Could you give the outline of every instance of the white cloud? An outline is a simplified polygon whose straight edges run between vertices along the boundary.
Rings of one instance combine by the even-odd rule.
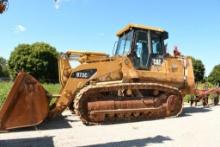
[[[58,0],[55,0],[54,5],[55,9],[59,9],[60,7],[60,2],[62,1]]]
[[[54,0],[54,5],[55,9],[59,9],[63,3],[72,2],[78,2],[76,1],[81,2],[83,3],[86,4],[88,3],[88,0]]]
[[[61,3],[66,2],[72,1],[70,0],[54,0],[54,5],[55,9],[59,9],[61,5]]]
[[[15,31],[16,33],[25,32],[27,30],[26,27],[25,27],[22,25],[18,25],[15,27]]]

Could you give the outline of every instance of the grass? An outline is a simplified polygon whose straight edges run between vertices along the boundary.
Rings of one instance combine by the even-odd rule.
[[[61,88],[60,84],[47,84],[46,83],[42,84],[43,86],[49,93],[54,94],[59,94],[60,88]]]
[[[12,88],[13,82],[0,82],[0,109],[3,104],[11,88]],[[42,84],[43,86],[49,93],[54,94],[58,94],[60,89],[60,85],[58,84],[48,84],[44,83],[46,84]]]
[[[8,94],[8,93],[12,86],[12,82],[0,82],[0,108],[1,106],[5,100]]]
[[[0,109],[5,100],[13,84],[13,82],[0,82]],[[58,94],[60,89],[60,84],[48,84],[44,83],[46,84],[42,84],[43,86],[49,93],[54,94]],[[206,86],[204,84],[200,83],[199,83],[197,87],[198,89],[202,89]],[[187,95],[184,99],[185,102],[187,102],[190,97],[190,95]],[[209,83],[208,86],[210,88],[215,87]]]

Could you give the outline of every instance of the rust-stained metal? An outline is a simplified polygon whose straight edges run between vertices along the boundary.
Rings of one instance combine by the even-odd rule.
[[[151,38],[150,34],[153,34],[160,39],[160,44],[157,44],[161,47],[156,51],[162,50],[157,53],[153,53],[150,44],[148,46],[148,53],[152,53],[151,58],[149,56],[149,63],[147,68],[143,69],[136,67],[135,60],[135,44],[132,44],[130,50],[127,54],[119,55],[115,55],[111,57],[105,54],[101,53],[68,51],[66,54],[62,55],[59,59],[59,69],[60,81],[62,88],[60,92],[60,96],[50,110],[49,117],[55,117],[58,115],[68,107],[72,110],[76,109],[73,107],[75,99],[77,99],[77,95],[81,92],[83,88],[89,85],[101,85],[104,89],[107,84],[111,85],[119,81],[123,84],[124,83],[131,83],[137,82],[146,84],[150,83],[167,85],[175,88],[180,91],[183,96],[188,93],[192,93],[194,86],[194,77],[191,59],[187,57],[181,56],[176,56],[168,55],[165,48],[164,44],[164,40],[167,39],[168,35],[166,31],[162,31],[152,27],[151,28],[145,27],[142,25],[129,25],[129,29],[122,29],[119,39],[123,38],[123,34],[126,35],[126,33],[132,32],[136,33],[145,31],[148,35],[148,39],[144,41],[138,42],[141,43],[150,42]],[[175,105],[175,97],[170,97],[167,102],[168,106]],[[80,63],[80,64],[74,68],[72,68],[69,63],[71,59]],[[135,42],[135,36],[131,37],[131,42]],[[157,93],[158,89],[151,89],[153,93]],[[98,91],[97,91],[92,95],[99,96]],[[127,93],[135,92],[132,89],[127,91]],[[106,99],[103,96],[103,107]],[[142,56],[148,59],[148,54]],[[141,94],[138,90],[135,90],[136,93]],[[139,99],[141,95],[139,95],[135,98]],[[95,99],[92,104],[96,104]],[[109,92],[113,89],[109,88]],[[106,107],[108,105],[106,100]],[[111,96],[113,99],[114,95]],[[130,109],[129,107],[126,108]]]
[[[218,105],[219,102],[220,88],[209,88],[211,89],[206,89],[202,90],[198,89],[195,89],[194,94],[195,96],[192,95],[190,99],[190,105],[193,106],[194,102],[196,107],[197,105],[197,103],[201,101],[202,101],[203,106],[208,106],[209,104],[209,97],[210,95],[214,95],[213,101],[214,103],[212,104],[217,105]]]
[[[0,14],[1,14],[6,11],[8,4],[8,0],[0,0]]]
[[[169,117],[174,116],[178,116],[182,109],[182,104],[183,100],[180,92],[176,88],[165,85],[152,83],[118,83],[120,84],[103,85],[99,85],[89,86],[82,89],[77,95],[75,101],[75,107],[76,113],[80,115],[82,121],[86,124],[93,124],[106,122],[111,122],[119,120],[131,120],[152,119]],[[126,92],[128,89],[132,91],[132,95],[127,95]],[[124,94],[119,96],[118,90],[123,90]],[[155,95],[153,91],[156,89],[159,92]]]
[[[38,81],[28,74],[22,72],[20,73],[19,73],[9,94],[0,112],[0,130],[5,130],[24,127],[33,126],[35,126],[41,123],[47,117],[49,109],[48,100],[47,96],[44,89],[43,88],[39,83]]]
[[[3,13],[5,10],[6,6],[5,5],[0,3],[0,13]]]
[[[106,54],[94,52],[83,52],[69,51],[59,57],[59,77],[61,89],[56,101],[49,109],[48,114],[48,99],[44,90],[35,79],[24,73],[19,74],[16,80],[15,84],[6,101],[0,114],[1,122],[1,128],[4,129],[36,125],[43,121],[47,117],[52,118],[58,116],[68,107],[73,111],[74,109],[85,124],[89,124],[106,122],[113,122],[117,120],[126,120],[153,119],[177,116],[181,113],[184,94],[194,93],[194,78],[192,62],[190,58],[181,55],[175,56],[168,54],[165,47],[164,40],[168,38],[168,33],[161,29],[139,25],[129,25],[118,33],[119,42],[129,42],[128,45],[122,45],[122,51],[118,44],[115,54],[111,57]],[[71,67],[70,61],[75,61],[80,63],[74,67]],[[26,78],[33,82],[27,82]]]

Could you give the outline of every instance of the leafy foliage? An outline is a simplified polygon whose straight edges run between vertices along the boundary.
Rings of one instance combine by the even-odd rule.
[[[0,58],[0,77],[9,77],[9,71],[8,73],[7,63],[6,59],[5,59],[1,57]]]
[[[219,86],[220,82],[220,64],[218,65],[216,65],[213,69],[208,78],[208,82],[209,81],[214,84],[218,84]]]
[[[24,71],[29,73],[39,80],[43,82],[57,82],[58,80],[58,69],[57,60],[58,54],[55,48],[46,43],[40,42],[36,42],[38,43],[30,44],[21,44],[17,46],[11,54],[8,63],[9,68],[11,76],[15,78],[17,73],[20,71],[24,70]]]
[[[199,82],[204,80],[205,71],[205,67],[202,61],[198,59],[196,59],[192,57],[191,57],[193,65],[193,69],[196,83],[197,82]]]

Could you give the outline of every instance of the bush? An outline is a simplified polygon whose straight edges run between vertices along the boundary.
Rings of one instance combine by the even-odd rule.
[[[9,71],[8,73],[7,63],[6,59],[5,59],[1,57],[0,58],[0,77],[9,77]]]
[[[58,54],[55,48],[46,43],[40,42],[36,42],[38,43],[30,44],[21,44],[17,46],[11,54],[8,63],[10,74],[14,80],[14,77],[15,79],[17,73],[22,70],[29,73],[42,82],[57,82],[58,80],[58,67],[57,60]]]
[[[219,85],[220,83],[220,64],[218,65],[216,65],[213,69],[209,76],[208,77],[208,81],[214,84],[215,84]]]
[[[196,82],[200,82],[204,81],[205,69],[205,67],[202,61],[198,59],[196,59],[192,57],[191,57],[193,65],[193,68],[195,80]]]

